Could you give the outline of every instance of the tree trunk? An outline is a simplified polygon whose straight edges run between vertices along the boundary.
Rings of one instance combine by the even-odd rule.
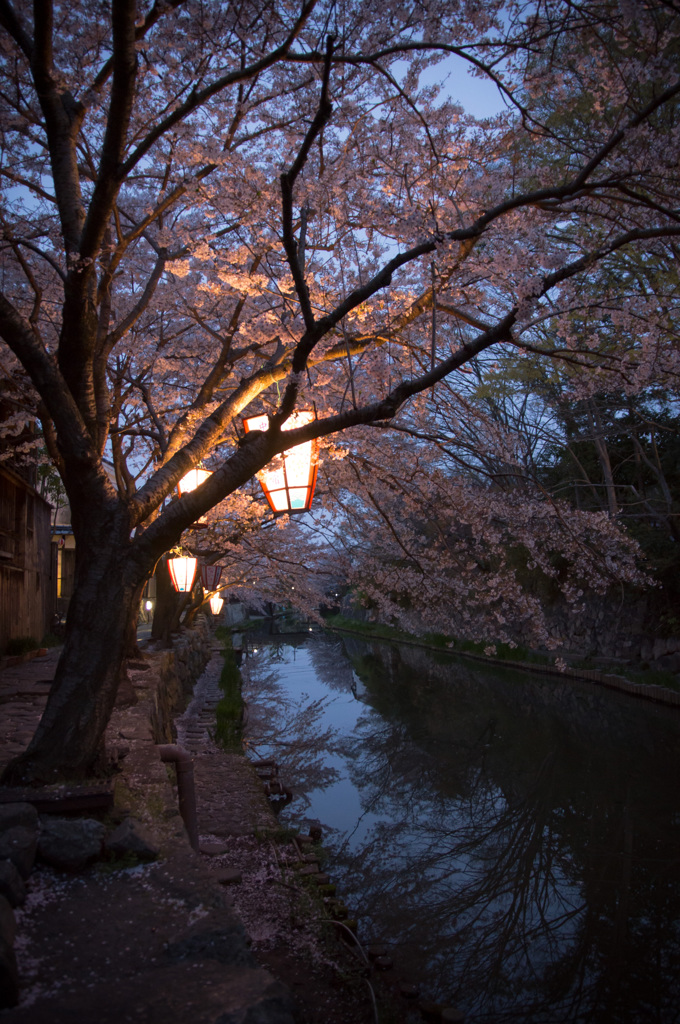
[[[117,707],[134,705],[137,701],[137,696],[128,672],[128,662],[139,662],[143,660],[143,654],[138,645],[137,634],[139,615],[139,609],[141,597],[144,587],[144,582],[137,587],[133,596],[130,613],[126,629],[126,638],[124,648],[124,656],[121,665],[120,676],[116,700]]]
[[[167,559],[162,559],[158,564],[156,570],[156,607],[154,613],[151,636],[152,640],[157,641],[164,647],[170,647],[170,635],[172,630],[177,628],[180,616],[184,606],[182,599],[185,595],[178,594],[173,588],[167,566]]]
[[[76,575],[74,592],[68,611],[65,640],[44,714],[28,749],[8,764],[1,781],[9,785],[46,784],[66,779],[80,779],[105,770],[103,736],[115,702],[128,640],[131,616],[136,616],[140,589],[144,576],[141,566],[135,566],[130,556],[130,535],[124,516],[102,513],[98,527],[88,524],[87,534],[76,537]]]
[[[191,595],[191,602],[185,611],[182,623],[183,627],[191,627],[195,620],[197,614],[202,610],[207,614],[208,610],[208,603],[204,596],[202,589],[195,589]]]
[[[607,498],[608,511],[610,518],[616,518],[618,514],[618,506],[615,483],[601,419],[596,403],[593,399],[589,399],[587,409],[588,417],[591,429],[591,433],[603,475]]]
[[[142,653],[139,647],[137,637],[137,631],[139,615],[139,608],[144,587],[144,583],[139,585],[133,598],[133,604],[128,622],[126,643],[125,648],[125,659],[142,659]]]

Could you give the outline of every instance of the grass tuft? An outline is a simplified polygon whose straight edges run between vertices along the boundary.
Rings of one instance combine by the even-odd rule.
[[[10,656],[16,656],[28,653],[40,648],[40,643],[33,636],[22,636],[13,638],[8,640],[5,653]]]
[[[228,751],[240,751],[242,744],[242,725],[244,705],[242,695],[242,680],[240,671],[236,663],[232,649],[230,631],[221,626],[216,629],[216,637],[222,641],[225,659],[220,678],[219,685],[224,695],[216,707],[216,724],[215,739]]]

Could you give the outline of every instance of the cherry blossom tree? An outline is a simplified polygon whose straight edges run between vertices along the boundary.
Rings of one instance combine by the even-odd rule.
[[[228,544],[263,516],[246,485],[287,446],[312,438],[358,451],[372,428],[387,444],[397,473],[401,433],[442,427],[437,403],[472,361],[498,346],[512,345],[538,358],[570,360],[588,374],[612,374],[629,389],[677,378],[678,353],[673,321],[676,285],[669,275],[651,289],[643,272],[620,281],[613,268],[624,255],[644,269],[673,259],[678,220],[678,17],[671,5],[551,0],[535,4],[441,0],[411,8],[391,0],[376,5],[330,0],[113,2],[0,0],[2,35],[2,361],[15,398],[38,417],[45,445],[68,493],[77,548],[76,580],[58,672],[42,722],[25,755],[11,764],[4,778],[14,784],[81,776],[95,769],[115,696],[127,633],[145,581],[164,553],[205,513],[220,521]],[[504,112],[480,122],[466,113],[446,75],[458,66],[496,84]],[[577,320],[605,285],[609,331],[582,333]],[[180,477],[203,461],[213,474],[196,491],[173,498]],[[314,405],[316,420],[288,433],[280,429],[295,409]],[[267,411],[270,427],[243,436],[240,416]],[[468,526],[475,534],[489,518],[480,504]],[[526,530],[542,518],[533,503]],[[406,474],[413,448],[400,456]]]

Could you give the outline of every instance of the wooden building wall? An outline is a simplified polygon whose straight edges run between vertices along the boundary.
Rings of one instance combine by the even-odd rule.
[[[30,636],[39,641],[49,631],[54,613],[51,540],[51,506],[27,483],[9,468],[0,465],[0,654],[4,651],[9,639]]]

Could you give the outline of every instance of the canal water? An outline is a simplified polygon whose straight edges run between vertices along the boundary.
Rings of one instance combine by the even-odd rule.
[[[253,641],[244,666],[248,742],[253,756],[274,757],[295,797],[281,812],[282,823],[300,826],[317,821],[323,825],[330,873],[360,924],[360,937],[389,944],[402,977],[418,984],[424,997],[464,1009],[467,1022],[674,1024],[680,1018],[680,713],[570,680],[505,670],[405,646],[313,635],[308,639],[279,637]]]

